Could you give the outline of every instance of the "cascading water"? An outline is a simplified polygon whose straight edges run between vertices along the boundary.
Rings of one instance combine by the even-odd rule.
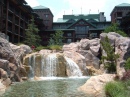
[[[69,58],[65,57],[65,58],[67,62],[66,67],[67,65],[67,72],[69,76],[82,76],[82,73],[78,66],[74,61]]]
[[[30,69],[29,77],[35,77],[33,76],[44,77],[55,77],[60,76],[58,77],[63,76],[61,77],[66,76],[82,76],[82,73],[78,66],[74,61],[69,58],[65,57],[62,55],[61,54],[59,58],[58,55],[59,54],[53,53],[55,54],[43,55],[35,55],[35,54],[30,56],[29,59],[29,64],[31,68]],[[38,59],[39,57],[39,61]]]
[[[51,54],[47,56],[44,56],[42,60],[42,65],[43,75],[41,76],[53,77],[51,76],[56,76],[57,75],[57,71],[58,61],[56,55],[57,54]]]
[[[35,67],[35,55],[33,55],[29,57],[29,63],[30,67],[29,76],[28,74],[29,78],[35,77],[34,76],[34,71],[35,73],[34,67],[35,69],[34,65]]]

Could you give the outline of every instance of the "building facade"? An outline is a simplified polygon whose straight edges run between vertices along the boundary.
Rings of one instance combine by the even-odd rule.
[[[44,30],[48,30],[52,29],[53,19],[53,15],[50,9],[46,7],[40,5],[40,6],[33,7],[34,12],[39,15],[40,18],[43,19],[43,22],[45,26]]]
[[[120,24],[122,20],[122,17],[125,17],[130,11],[130,4],[126,3],[121,3],[123,4],[118,4],[120,5],[115,6],[110,15],[111,17],[111,19],[112,23],[116,23]]]
[[[0,17],[2,17],[2,19],[1,24],[5,27],[2,27],[1,32],[6,34],[7,35],[7,39],[11,42],[13,43],[17,43],[23,41],[25,37],[25,29],[26,29],[30,19],[32,18],[32,15],[35,19],[36,21],[37,19],[36,24],[41,24],[40,20],[41,22],[41,20],[38,15],[34,14],[34,12],[32,8],[28,5],[27,6],[27,2],[24,0],[3,0],[3,2],[0,2]]]
[[[70,33],[72,34],[67,33],[69,34],[66,35],[70,34],[69,35],[73,34],[71,35],[75,35],[74,37],[74,41],[77,41],[83,38],[94,38],[99,37],[100,33],[107,27],[110,26],[111,22],[110,21],[106,21],[106,17],[104,16],[104,12],[100,12],[99,14],[90,14],[86,15],[82,14],[78,15],[63,15],[63,18],[59,18],[56,23],[55,21],[53,24],[53,29],[56,30],[65,30],[67,31],[72,30],[74,31]],[[66,42],[69,43],[69,42],[73,42],[73,40],[68,38],[67,38]]]

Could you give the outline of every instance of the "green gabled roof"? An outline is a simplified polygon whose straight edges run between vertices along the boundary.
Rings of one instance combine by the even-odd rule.
[[[84,19],[80,18],[82,19],[80,19],[77,21],[68,26],[67,29],[69,28],[81,20],[83,20],[92,26],[96,28],[96,26],[89,22]]]
[[[61,23],[68,21],[68,19],[58,18],[57,22],[63,22]]]
[[[99,17],[99,14],[91,14],[85,15],[79,14],[81,15],[63,15],[63,19],[82,19],[80,18],[87,19],[92,19],[90,18],[97,19],[98,21]]]
[[[120,4],[114,7],[130,7],[130,4],[128,3],[123,3],[121,4]]]
[[[34,7],[32,8],[34,9],[48,9],[48,8],[41,5]]]

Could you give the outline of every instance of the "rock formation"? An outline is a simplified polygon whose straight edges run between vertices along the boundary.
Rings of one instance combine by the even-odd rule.
[[[115,75],[116,74],[104,74],[102,75],[94,76],[92,77],[88,80],[87,81],[84,85],[78,88],[78,90],[83,92],[87,94],[85,95],[88,95],[88,97],[105,97],[104,86],[107,82],[114,81]]]

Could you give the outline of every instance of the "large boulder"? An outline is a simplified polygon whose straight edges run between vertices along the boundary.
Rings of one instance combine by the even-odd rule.
[[[117,61],[117,73],[120,79],[121,78],[122,78],[125,71],[124,67],[125,63],[125,59],[126,61],[130,56],[130,38],[126,37],[120,37],[116,40],[115,45],[115,53],[119,54],[119,57]]]
[[[79,45],[80,43],[80,49],[85,50],[89,50],[90,46],[90,40],[88,39],[81,39]]]
[[[107,36],[109,40],[111,45],[114,46],[115,45],[115,41],[120,37],[122,37],[122,36],[115,32],[110,32],[108,33],[101,33],[100,36],[100,40],[103,42],[105,40],[106,36]]]
[[[86,66],[92,66],[97,69],[99,69],[99,65],[100,59],[98,57],[94,56],[90,50],[79,50],[79,53],[83,56],[84,56],[86,62]]]
[[[77,42],[78,43],[72,43],[64,45],[62,49],[64,51],[75,51],[75,52],[79,50],[80,46],[81,45]]]
[[[25,54],[27,54],[32,53],[32,49],[27,45],[23,44],[19,46],[21,47],[19,48],[23,49]]]
[[[99,55],[100,45],[100,39],[96,38],[91,40],[90,41],[90,50],[94,56],[98,56]]]
[[[84,85],[78,88],[78,90],[84,92],[85,93],[90,97],[105,97],[104,86],[107,82],[114,81],[115,75],[116,74],[102,74],[104,75],[93,76],[89,79],[87,81]]]
[[[15,63],[16,65],[16,59],[14,53],[11,48],[8,41],[0,37],[0,58],[3,59],[7,60],[12,63]]]
[[[87,73],[85,66],[86,68],[86,64],[85,57],[78,53],[79,52],[71,51],[64,51],[63,54],[67,57],[73,60],[79,67],[82,71],[85,76]]]

